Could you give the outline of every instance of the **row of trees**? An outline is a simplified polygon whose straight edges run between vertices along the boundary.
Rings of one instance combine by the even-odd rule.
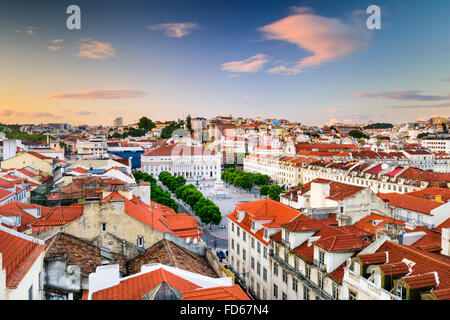
[[[254,185],[262,186],[267,185],[270,180],[270,176],[259,174],[260,173],[253,174],[255,173],[246,172],[240,169],[230,168],[222,173],[221,178],[226,182],[242,189],[250,191]]]
[[[171,192],[175,193],[178,188],[185,185],[186,183],[186,179],[182,176],[175,177],[170,174],[169,172],[165,171],[164,171],[159,174],[159,179]]]
[[[246,172],[240,169],[230,168],[223,172],[221,178],[226,182],[242,189],[250,191],[253,187],[255,185],[260,187],[260,196],[267,196],[271,199],[276,201],[280,201],[280,195],[283,191],[281,187],[275,184],[269,186],[270,177],[259,173],[254,173]]]
[[[133,174],[137,183],[143,181],[151,183],[151,200],[160,204],[167,206],[171,208],[176,212],[178,211],[178,205],[168,192],[164,191],[161,187],[157,185],[157,180],[150,175],[144,172],[139,171],[135,171]]]
[[[193,211],[200,219],[204,224],[213,224],[217,225],[221,223],[222,217],[220,210],[214,202],[204,197],[202,193],[192,184],[186,184],[186,180],[182,177],[174,177],[168,171],[164,171],[159,174],[159,179],[171,192],[175,193],[176,197],[183,200],[187,204],[188,204]]]

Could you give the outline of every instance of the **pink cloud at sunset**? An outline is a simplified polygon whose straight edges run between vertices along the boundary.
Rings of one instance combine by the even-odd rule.
[[[92,90],[82,91],[74,93],[60,93],[51,95],[46,98],[51,99],[95,99],[93,100],[100,99],[120,99],[137,98],[146,95],[146,93],[141,91],[136,90],[114,89],[108,89],[104,90]]]
[[[367,49],[371,38],[371,34],[366,27],[365,21],[359,12],[352,13],[347,21],[315,15],[308,8],[295,8],[294,14],[258,29],[267,40],[282,40],[296,45],[300,48],[312,53],[311,55],[290,66],[282,65],[269,69],[268,72],[272,73],[292,75],[300,73],[306,68],[314,66],[318,66],[324,63],[334,61],[356,51]]]
[[[450,100],[450,95],[426,95],[422,94],[420,90],[407,90],[403,91],[378,92],[358,93],[353,94],[354,97],[369,98],[381,98],[393,100],[417,101],[431,101]]]

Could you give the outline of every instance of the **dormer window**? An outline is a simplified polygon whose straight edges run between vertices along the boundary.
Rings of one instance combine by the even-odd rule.
[[[264,232],[264,238],[268,238],[268,231],[265,227]]]

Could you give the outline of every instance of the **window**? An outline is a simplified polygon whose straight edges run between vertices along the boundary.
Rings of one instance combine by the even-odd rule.
[[[267,270],[264,266],[263,271],[263,280],[266,281],[267,281]]]
[[[261,251],[261,246],[260,242],[257,242],[257,252],[260,253]]]
[[[267,247],[264,247],[263,250],[263,254],[264,258],[267,258]]]
[[[260,275],[260,270],[261,266],[259,262],[257,262],[257,274]]]
[[[237,253],[239,256],[240,252],[240,246],[241,245],[237,244]]]
[[[298,259],[296,256],[294,259],[294,266],[295,270],[298,270],[299,264],[298,263]]]
[[[323,281],[324,283],[323,275],[320,273],[319,272],[318,279],[318,283],[320,290],[323,290]]]
[[[334,300],[338,300],[338,288],[337,284],[333,282],[332,289],[332,295]]]
[[[246,261],[246,251],[244,248],[242,251],[243,261]]]
[[[275,284],[274,283],[273,289],[273,293],[275,298],[278,298],[278,286]]]
[[[277,245],[275,245],[275,252],[276,256],[279,256],[279,246]]]
[[[240,229],[237,225],[237,236],[240,236]]]
[[[310,274],[311,268],[310,270],[310,265],[306,264],[305,267],[305,274],[307,279],[310,279]]]
[[[282,275],[283,282],[287,283],[287,272],[283,270]]]
[[[353,291],[354,290],[349,290],[349,300],[357,300],[357,292]]]
[[[344,208],[342,205],[340,208],[340,213],[343,213],[344,212]]]
[[[106,225],[106,223],[102,223],[101,226],[101,230],[102,232],[106,232],[107,229],[106,228],[107,223]]]
[[[38,285],[39,287],[38,288],[40,292],[42,289],[42,276],[41,272],[39,272],[38,279]]]
[[[309,288],[308,288],[305,286],[303,286],[303,300],[309,300]]]
[[[251,239],[251,247],[254,248],[255,246],[255,241],[253,237]]]
[[[232,249],[234,250],[234,239],[232,239],[231,244]]]
[[[28,291],[29,300],[33,300],[33,285],[31,285]]]
[[[293,279],[292,284],[292,288],[296,293],[298,290],[298,281],[295,279]]]
[[[255,263],[254,257],[251,257],[251,269],[253,269],[254,271]]]
[[[276,263],[274,263],[273,271],[274,275],[278,275],[278,264]]]
[[[138,236],[137,242],[137,246],[139,247],[143,247],[144,245],[144,238],[142,236]]]
[[[319,263],[322,267],[324,265],[324,261],[325,261],[324,255],[325,255],[323,251],[320,250],[319,253]]]
[[[282,300],[287,300],[287,296],[283,291],[282,296]]]
[[[232,232],[234,232],[234,223],[231,223],[232,227]]]
[[[289,261],[289,253],[287,249],[285,249],[285,254],[284,259],[287,264]]]
[[[402,299],[405,300],[406,298],[406,288],[398,284],[396,286],[396,295]]]
[[[263,300],[267,300],[267,293],[265,289],[263,289]]]
[[[242,235],[243,233],[243,240],[245,243],[246,239],[246,233],[243,229]]]

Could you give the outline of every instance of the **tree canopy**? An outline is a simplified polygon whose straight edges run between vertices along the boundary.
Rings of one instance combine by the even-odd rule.
[[[153,121],[148,118],[144,116],[139,119],[138,126],[139,129],[142,129],[146,131],[149,131],[156,127],[156,125]]]

